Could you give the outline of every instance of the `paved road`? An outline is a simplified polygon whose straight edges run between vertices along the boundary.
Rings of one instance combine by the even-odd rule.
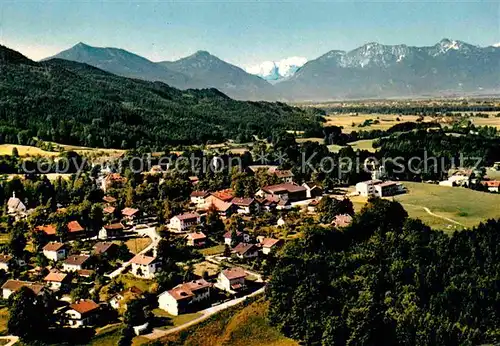
[[[8,344],[7,342],[4,346],[10,346],[15,345],[18,341],[19,343],[19,337],[11,335],[7,335],[9,336],[0,336],[0,340],[8,340]]]
[[[244,302],[246,298],[258,295],[263,294],[265,290],[265,286],[258,290],[246,296],[234,299],[216,306],[211,307],[204,310],[199,311],[202,315],[199,317],[186,323],[176,327],[167,330],[155,329],[151,333],[143,335],[145,337],[151,340],[154,340],[176,332],[197,324],[207,319],[211,316],[219,312],[228,308]]]
[[[137,254],[144,254],[156,247],[161,239],[160,235],[156,231],[156,227],[138,228],[134,227],[132,230],[137,233],[141,236],[149,236],[152,240],[151,244]],[[119,275],[124,271],[131,265],[131,261],[127,261],[122,264],[123,265],[111,273],[105,275],[111,279]]]

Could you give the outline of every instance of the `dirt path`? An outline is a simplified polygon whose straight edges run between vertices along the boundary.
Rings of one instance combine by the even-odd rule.
[[[465,227],[465,226],[457,221],[450,218],[445,217],[434,213],[428,208],[427,207],[423,207],[423,208],[428,214],[433,216],[436,217],[443,219],[447,221],[463,227]]]

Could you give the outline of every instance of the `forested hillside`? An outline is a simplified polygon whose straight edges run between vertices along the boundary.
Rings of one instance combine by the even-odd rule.
[[[270,319],[285,335],[312,345],[466,345],[497,344],[500,340],[500,298],[498,294],[500,269],[500,222],[491,220],[471,230],[454,233],[451,237],[441,232],[432,230],[417,220],[409,219],[402,206],[396,202],[374,199],[355,217],[352,224],[343,231],[312,226],[305,230],[304,237],[288,243],[278,261],[269,284]]]
[[[47,141],[96,147],[130,148],[147,145],[160,148],[167,144],[181,144],[204,143],[208,141],[222,141],[227,139],[248,140],[253,134],[263,138],[272,135],[272,131],[289,130],[309,130],[320,126],[317,116],[312,112],[277,103],[235,101],[214,89],[180,91],[165,84],[141,81],[116,76],[84,64],[55,59],[40,63],[36,63],[5,47],[0,46],[0,142],[27,144],[33,136]]]

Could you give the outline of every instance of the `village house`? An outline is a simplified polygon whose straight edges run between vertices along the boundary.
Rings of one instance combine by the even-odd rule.
[[[103,199],[103,201],[109,205],[115,204],[117,202],[116,198],[115,198],[111,196],[104,196]]]
[[[231,189],[223,189],[225,190],[220,190],[213,193],[210,195],[221,201],[226,202],[231,202],[234,197],[234,191]]]
[[[67,225],[68,235],[67,233],[68,238],[73,239],[75,239],[81,237],[85,235],[85,229],[80,225],[78,221],[69,221]]]
[[[3,299],[9,299],[10,295],[18,291],[22,287],[26,287],[33,291],[35,295],[39,296],[40,295],[44,294],[44,286],[41,284],[25,281],[8,279],[2,286],[2,295]]]
[[[235,267],[223,270],[219,274],[217,281],[216,286],[220,289],[234,294],[241,291],[245,289],[246,287],[245,279],[247,275],[243,269],[239,267]]]
[[[126,207],[128,208],[124,208],[121,212],[124,220],[129,223],[133,223],[136,219],[138,216],[139,210],[135,208],[130,208]]]
[[[74,271],[78,271],[84,269],[86,269],[90,256],[86,255],[72,255],[67,257],[65,261],[63,263],[63,271],[67,272]]]
[[[103,207],[103,212],[104,214],[108,214],[109,215],[114,214],[114,213],[116,209],[116,208],[112,206],[108,206],[104,208]]]
[[[109,189],[113,187],[117,187],[121,186],[125,182],[125,178],[124,178],[118,173],[111,173],[107,175],[102,180],[101,189],[106,193]]]
[[[258,248],[255,244],[245,243],[242,242],[237,245],[231,250],[238,258],[243,259],[247,259],[254,258],[258,257]]]
[[[250,240],[250,236],[246,233],[238,231],[236,231],[237,238],[238,236],[242,242],[249,242]],[[230,230],[223,235],[224,241],[225,244],[230,246],[232,242],[232,233]]]
[[[67,311],[65,311],[65,315],[68,320],[69,327],[76,328],[87,327],[91,326],[95,323],[99,316],[100,306],[92,300],[81,300],[76,303],[70,305]]]
[[[188,178],[193,186],[197,185],[199,182],[199,177],[195,176],[189,176]]]
[[[201,232],[193,232],[195,233],[190,233],[186,235],[186,237],[187,243],[186,241],[187,246],[196,247],[201,247],[205,246],[207,238],[205,234]]]
[[[216,209],[218,213],[221,218],[225,219],[229,217],[233,214],[235,210],[235,206],[230,202],[227,202],[223,201],[216,197],[212,195],[210,195],[205,199],[205,203],[204,207],[207,209],[212,208],[212,207]]]
[[[57,235],[57,233],[55,225],[43,225],[39,226],[36,226],[34,230],[36,232],[42,232],[50,239],[55,239]]]
[[[279,171],[278,166],[266,165],[252,165],[248,167],[249,174],[250,173],[256,174],[260,171],[265,171],[267,174],[276,176],[282,183],[292,183],[293,181],[294,174],[289,170],[280,170]]]
[[[205,191],[193,191],[190,195],[190,199],[191,203],[196,204],[194,205],[200,206],[204,204],[205,202],[205,198],[209,196],[209,193]]]
[[[240,214],[251,214],[257,212],[259,208],[259,206],[255,199],[251,198],[241,198],[235,197],[231,202],[232,204],[236,206],[236,212]]]
[[[0,270],[4,270],[5,272],[9,272],[11,262],[13,257],[9,255],[0,254]]]
[[[323,189],[319,186],[311,182],[307,182],[302,184],[302,185],[306,190],[306,197],[308,198],[312,198],[321,197],[323,194]]]
[[[352,221],[352,216],[348,214],[341,214],[335,216],[331,223],[333,226],[338,228],[347,227]]]
[[[45,257],[55,262],[62,260],[66,258],[66,248],[64,244],[59,242],[50,242],[44,246],[42,250]]]
[[[164,292],[158,296],[158,300],[159,308],[167,312],[172,315],[176,316],[193,310],[193,305],[200,305],[204,302],[208,302],[210,299],[210,291],[212,284],[203,279],[199,279],[181,284],[176,286],[172,289]]]
[[[137,286],[133,286],[129,288],[113,295],[109,301],[109,305],[114,309],[116,310],[122,307],[126,310],[128,306],[123,302],[126,301],[130,301],[136,299],[142,298],[144,295],[143,291],[136,287]]]
[[[12,197],[10,197],[7,203],[7,214],[16,216],[16,219],[19,218],[26,216],[27,208],[23,202],[18,198],[15,196],[15,192],[14,191]]]
[[[483,185],[487,187],[488,191],[491,192],[497,193],[500,192],[500,181],[496,180],[489,180],[491,181],[486,181],[482,182]]]
[[[98,234],[98,238],[103,240],[117,238],[123,236],[124,226],[122,223],[112,223],[114,224],[109,224],[102,227]]]
[[[178,232],[183,232],[189,228],[196,225],[200,223],[200,215],[197,213],[186,213],[178,215],[177,215],[171,218],[168,227],[171,231]]]
[[[307,210],[312,213],[316,212],[316,209],[319,203],[319,200],[315,199],[314,198],[307,206]]]
[[[151,279],[154,278],[155,274],[161,270],[159,261],[154,257],[139,254],[132,258],[130,262],[132,267],[131,273],[135,276],[141,278]]]
[[[401,183],[389,181],[384,182],[380,180],[367,180],[369,181],[360,182],[356,184],[356,192],[361,196],[370,197],[372,196],[381,197],[392,196],[404,192],[404,188]]]
[[[59,290],[64,286],[68,284],[69,284],[69,277],[67,274],[59,272],[50,272],[44,279],[49,288],[50,289],[55,291]]]
[[[107,256],[112,256],[116,254],[118,249],[118,245],[114,243],[110,242],[97,242],[93,247],[93,253],[94,255]]]
[[[271,212],[275,210],[279,201],[279,198],[275,197],[271,197],[265,198],[267,197],[262,198],[256,197],[255,199],[258,204],[260,209],[266,212]]]
[[[257,196],[265,198],[277,198],[281,201],[288,201],[292,202],[304,200],[307,198],[306,189],[302,186],[297,185],[292,183],[282,183],[282,184],[267,186],[260,189],[256,194]]]
[[[272,250],[276,249],[283,245],[283,240],[279,239],[269,238],[261,236],[260,235],[257,239],[262,250],[262,253],[266,255],[270,254]]]

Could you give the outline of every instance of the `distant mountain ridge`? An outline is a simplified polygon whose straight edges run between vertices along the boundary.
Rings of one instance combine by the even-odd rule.
[[[349,98],[373,98],[430,96],[434,95],[495,93],[500,92],[500,46],[480,47],[456,40],[444,39],[432,46],[418,47],[403,45],[388,45],[372,42],[350,51],[333,50],[302,65],[299,57],[282,63],[269,62],[243,69],[216,57],[205,51],[199,51],[190,56],[174,61],[155,62],[118,48],[97,48],[81,43],[53,57],[85,63],[118,75],[152,81],[161,81],[180,89],[197,88],[216,88],[233,98],[248,100],[271,100],[292,101],[313,100],[318,101]]]

